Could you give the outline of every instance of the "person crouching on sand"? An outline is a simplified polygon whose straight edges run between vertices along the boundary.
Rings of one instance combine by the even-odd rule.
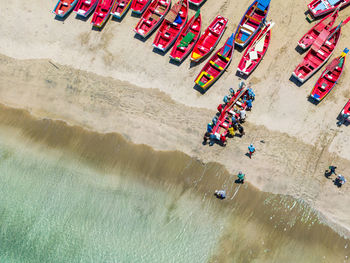
[[[241,172],[243,171],[240,171],[237,176],[238,178],[236,182],[239,183],[243,184],[244,182],[245,176],[246,175]]]

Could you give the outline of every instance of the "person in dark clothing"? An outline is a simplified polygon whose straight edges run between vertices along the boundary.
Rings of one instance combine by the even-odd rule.
[[[206,132],[204,135],[203,140],[203,145],[206,145],[208,140],[210,139],[210,132]]]
[[[331,166],[333,165],[329,166],[329,170],[326,170],[325,175],[327,178],[328,178],[334,174],[335,176],[336,174],[336,172],[335,171],[337,167],[335,166]]]
[[[239,123],[238,126],[238,130],[240,134],[240,138],[241,137],[244,135],[245,135],[244,129],[243,126],[242,127]]]

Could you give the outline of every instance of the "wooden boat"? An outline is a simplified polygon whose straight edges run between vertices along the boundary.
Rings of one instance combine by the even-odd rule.
[[[324,64],[329,59],[338,43],[341,33],[341,29],[340,25],[337,27],[330,30],[332,31],[323,30],[315,41],[311,48],[305,56],[303,60],[296,68],[293,73],[293,76],[297,79],[302,83],[312,76],[315,72],[319,70]]]
[[[242,75],[249,76],[250,74],[257,66],[263,58],[269,46],[271,38],[271,29],[275,23],[269,21],[253,39],[248,46],[243,55],[238,65],[237,71]]]
[[[333,13],[324,18],[318,23],[311,28],[298,42],[298,46],[303,49],[305,50],[309,48],[313,43],[315,40],[324,29],[329,30],[331,29],[337,18],[339,13],[339,9],[336,9]]]
[[[222,75],[229,65],[231,61],[233,52],[234,38],[233,33],[227,40],[223,47],[220,48],[210,59],[205,65],[194,82],[204,90],[208,88]]]
[[[196,13],[189,21],[180,33],[179,37],[176,41],[174,46],[170,54],[170,58],[172,59],[180,62],[187,57],[187,56],[192,50],[194,46],[199,38],[201,30],[201,25],[202,23],[200,11],[199,9]]]
[[[114,4],[114,0],[99,0],[99,3],[98,3],[92,18],[91,24],[96,27],[102,27],[107,20],[109,16]]]
[[[179,34],[186,24],[188,15],[188,0],[179,0],[171,9],[167,15],[165,16],[164,20],[161,25],[153,42],[153,47],[162,51],[165,52],[171,47],[176,40],[178,38]]]
[[[191,55],[191,60],[195,62],[198,62],[212,52],[212,51],[216,46],[220,40],[226,28],[227,22],[228,24],[228,19],[219,15],[211,22],[211,23],[205,31],[201,36],[195,46]]]
[[[66,16],[70,11],[72,11],[76,4],[77,4],[78,0],[59,0],[54,8],[52,12],[57,16],[62,18]]]
[[[249,7],[245,13],[238,26],[235,33],[235,44],[241,48],[245,48],[259,30],[262,26],[267,16],[270,4],[270,0],[255,0]]]
[[[344,67],[347,53],[350,51],[346,48],[339,57],[335,58],[326,68],[323,72],[320,77],[317,81],[310,95],[314,100],[320,101],[324,99],[331,91],[340,78],[342,74]]]
[[[132,0],[116,0],[114,5],[111,11],[111,13],[115,18],[120,19],[125,15],[130,7]]]
[[[159,26],[163,19],[165,14],[169,11],[171,2],[171,0],[153,0],[142,16],[137,25],[135,26],[134,31],[137,34],[145,38],[147,37]]]
[[[98,0],[79,0],[74,10],[74,12],[78,15],[87,18],[91,13],[96,7],[98,3]]]
[[[345,106],[344,107],[341,113],[342,115],[347,114],[349,115],[349,117],[347,119],[348,122],[350,122],[350,99],[349,100]]]
[[[153,0],[133,0],[131,4],[130,10],[131,8],[132,13],[140,15],[144,13],[144,12],[152,1]]]
[[[350,4],[350,0],[313,0],[308,6],[309,11],[314,17],[318,17],[329,13],[333,11],[340,6],[343,7],[348,6],[346,5]]]
[[[199,6],[203,4],[206,0],[189,0],[189,3],[195,5],[195,6]]]

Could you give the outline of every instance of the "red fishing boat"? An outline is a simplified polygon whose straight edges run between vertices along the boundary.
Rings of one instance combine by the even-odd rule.
[[[131,8],[132,13],[139,14],[139,15],[144,13],[144,12],[151,2],[153,0],[133,0],[131,4],[130,10]]]
[[[98,3],[98,0],[79,0],[74,10],[74,12],[78,15],[87,18],[91,13],[96,7]]]
[[[330,30],[335,22],[337,18],[339,13],[339,9],[336,9],[333,13],[324,18],[318,23],[311,28],[298,42],[298,46],[303,49],[307,49],[313,44],[315,40],[323,30]]]
[[[142,16],[137,25],[135,26],[134,31],[137,34],[145,38],[149,36],[150,32],[151,33],[159,26],[163,19],[165,14],[169,11],[171,2],[171,0],[153,0]]]
[[[74,6],[77,4],[78,0],[59,0],[54,8],[54,9],[52,12],[57,16],[62,18],[66,16],[72,9],[73,11]]]
[[[95,11],[92,18],[91,24],[96,27],[102,27],[107,20],[113,7],[114,3],[115,0],[99,0],[99,3],[98,3]]]
[[[324,64],[329,59],[338,43],[341,33],[341,29],[340,25],[337,27],[330,30],[332,31],[323,30],[313,44],[311,48],[305,56],[303,60],[296,68],[293,73],[293,76],[297,79],[302,83],[312,76],[315,72],[319,70]]]
[[[178,37],[172,50],[171,49],[170,58],[172,59],[181,62],[192,50],[200,35],[202,22],[201,17],[200,11],[199,9],[196,13],[189,21],[180,33],[179,37]]]
[[[235,34],[235,44],[241,48],[245,48],[263,25],[267,16],[270,4],[270,0],[255,0],[249,7],[237,27]]]
[[[197,62],[212,52],[212,51],[216,46],[220,40],[226,28],[227,22],[228,24],[228,19],[219,15],[212,21],[212,22],[201,36],[195,46],[191,55],[191,60],[195,62]]]
[[[120,19],[126,14],[131,4],[132,0],[116,0],[114,5],[111,11],[111,13],[115,18]]]
[[[204,90],[208,88],[222,75],[229,65],[232,59],[234,39],[233,33],[227,40],[223,47],[218,50],[210,59],[205,65],[194,82]]]
[[[350,0],[313,0],[308,6],[309,11],[314,17],[318,17],[329,13],[333,11],[337,8],[341,6],[342,7],[344,7],[350,4]]]
[[[341,113],[343,115],[348,114],[348,116],[349,116],[347,120],[350,122],[350,98],[349,100],[343,109]]]
[[[184,27],[187,21],[188,13],[188,0],[181,0],[173,6],[169,12],[165,17],[153,42],[153,47],[162,51],[165,52],[171,47],[178,37],[180,32]]]
[[[199,6],[203,4],[206,0],[189,0],[190,3],[196,6]]]
[[[317,81],[310,95],[314,100],[320,101],[324,99],[331,91],[340,78],[344,68],[346,56],[349,51],[347,48],[346,48],[339,57],[335,58],[326,68],[323,72],[320,77]]]
[[[263,58],[267,50],[270,43],[271,35],[271,29],[275,23],[269,21],[253,39],[248,46],[244,53],[240,62],[239,62],[237,70],[241,76],[242,75],[249,76],[250,74],[257,66]]]

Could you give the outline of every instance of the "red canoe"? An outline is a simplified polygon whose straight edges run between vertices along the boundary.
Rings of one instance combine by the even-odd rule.
[[[113,7],[114,3],[115,0],[99,0],[99,2],[93,15],[92,19],[91,24],[96,27],[102,27],[107,20]]]
[[[342,111],[342,115],[347,114],[349,115],[348,120],[350,123],[350,98],[349,100],[345,106]]]
[[[74,10],[74,12],[78,15],[87,18],[91,13],[96,7],[98,3],[98,0],[79,0]]]
[[[249,76],[250,74],[257,66],[263,58],[269,46],[271,37],[271,29],[275,23],[269,21],[262,29],[253,39],[244,53],[241,60],[238,65],[237,71],[242,75]]]
[[[173,6],[169,12],[165,17],[153,42],[153,47],[162,51],[165,52],[171,47],[178,37],[180,32],[184,27],[187,21],[188,13],[188,0],[181,0]]]
[[[318,17],[329,13],[333,11],[340,6],[343,7],[349,4],[350,4],[350,0],[313,0],[308,6],[309,11],[314,17]]]
[[[249,43],[262,26],[267,16],[269,10],[270,0],[255,0],[249,7],[237,27],[235,34],[235,44],[241,48],[245,48]]]
[[[309,30],[298,42],[298,46],[305,50],[306,49],[307,49],[313,44],[315,40],[324,29],[329,30],[331,29],[337,18],[339,13],[339,9],[338,8],[335,12],[329,15],[323,19]]]
[[[77,4],[78,0],[59,0],[54,8],[54,9],[52,12],[57,16],[62,18],[66,16],[72,9],[73,11],[74,6]]]
[[[199,6],[207,0],[189,0],[190,3],[194,5]]]
[[[178,37],[172,50],[171,49],[170,58],[172,59],[181,62],[192,50],[200,35],[201,29],[201,24],[202,24],[200,11],[199,9],[196,13],[189,21],[180,33],[179,37]]]
[[[216,46],[220,40],[226,28],[227,22],[228,24],[228,19],[219,15],[212,21],[212,22],[201,36],[195,46],[191,55],[191,60],[195,62],[197,62],[211,53],[211,52]]]
[[[165,14],[169,11],[171,0],[153,0],[142,16],[137,25],[135,26],[134,31],[137,34],[145,38],[149,36],[150,32],[151,33],[159,26],[163,19]]]
[[[232,59],[234,39],[233,33],[227,40],[223,47],[220,48],[210,59],[205,65],[197,77],[195,83],[204,90],[208,88],[222,75],[229,65]]]
[[[340,38],[341,32],[341,27],[339,26],[337,27],[330,30],[332,31],[323,30],[315,41],[311,48],[305,56],[303,60],[296,68],[293,73],[293,76],[297,79],[302,83],[312,76],[315,72],[319,70],[324,64],[329,59],[337,45]]]
[[[132,0],[116,0],[114,5],[111,11],[111,13],[115,18],[120,19],[125,15],[129,8]]]
[[[130,8],[133,13],[138,14],[143,14],[147,7],[148,7],[152,0],[133,0]]]
[[[347,54],[349,50],[346,48],[339,57],[335,58],[326,68],[323,72],[320,77],[317,81],[310,95],[314,100],[320,101],[324,99],[331,91],[340,78],[344,68],[346,57]]]

